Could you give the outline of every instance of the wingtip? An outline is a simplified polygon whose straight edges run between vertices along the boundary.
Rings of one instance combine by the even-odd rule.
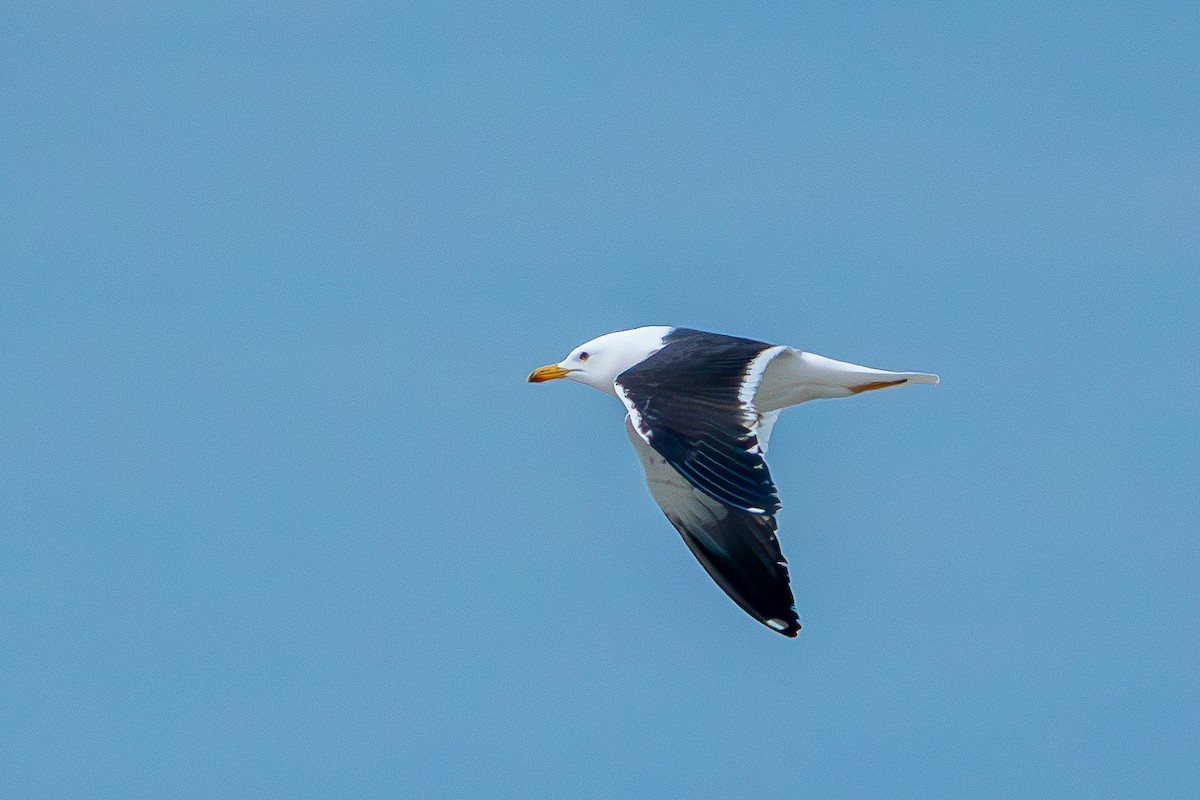
[[[777,618],[772,618],[764,621],[766,625],[773,630],[789,638],[795,638],[801,629],[799,622],[794,620],[789,621]]]

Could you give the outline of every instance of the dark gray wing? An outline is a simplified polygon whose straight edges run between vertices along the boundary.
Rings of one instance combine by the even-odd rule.
[[[781,506],[757,434],[759,418],[753,398],[767,363],[786,348],[757,341],[681,329],[667,336],[664,348],[617,376],[614,387],[628,409],[637,433],[692,485],[719,503],[754,514],[771,515]]]
[[[776,537],[777,526],[773,515],[748,512],[717,501],[687,480],[655,449],[648,445],[636,429],[631,418],[626,419],[627,432],[643,466],[651,494],[704,568],[722,589],[746,612],[772,629],[790,637],[796,636],[800,626],[790,585],[788,570]]]

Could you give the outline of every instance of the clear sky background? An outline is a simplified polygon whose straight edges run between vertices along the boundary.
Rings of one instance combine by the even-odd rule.
[[[16,798],[647,797],[1181,797],[1197,791],[1200,703],[1200,14],[1195,3],[811,4],[553,4],[490,6],[125,3],[7,6],[0,23],[0,699],[0,795]],[[683,325],[764,339],[878,367],[939,372],[944,382],[794,408],[775,429],[771,459],[784,502],[780,531],[805,629],[790,641],[753,622],[712,584],[647,494],[615,400],[576,384],[526,385],[525,375],[599,333],[647,324]]]

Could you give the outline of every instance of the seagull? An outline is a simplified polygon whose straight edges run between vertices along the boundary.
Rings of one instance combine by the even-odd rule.
[[[835,398],[912,383],[938,384],[939,378],[930,373],[886,371],[835,360],[784,345],[678,327],[650,326],[605,334],[575,348],[563,361],[534,369],[527,380],[535,384],[565,377],[619,398],[626,410],[626,432],[640,460],[652,496],[705,570],[738,606],[761,623],[786,636],[795,638],[800,628],[786,563],[776,536],[780,500],[765,460],[770,433],[782,409],[814,399]]]

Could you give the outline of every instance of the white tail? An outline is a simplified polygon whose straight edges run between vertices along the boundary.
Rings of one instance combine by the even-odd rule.
[[[757,406],[760,413],[771,411],[814,399],[845,397],[867,391],[912,383],[935,384],[939,382],[938,376],[930,373],[888,371],[836,360],[815,354],[789,348],[782,352],[768,365],[757,395]]]

